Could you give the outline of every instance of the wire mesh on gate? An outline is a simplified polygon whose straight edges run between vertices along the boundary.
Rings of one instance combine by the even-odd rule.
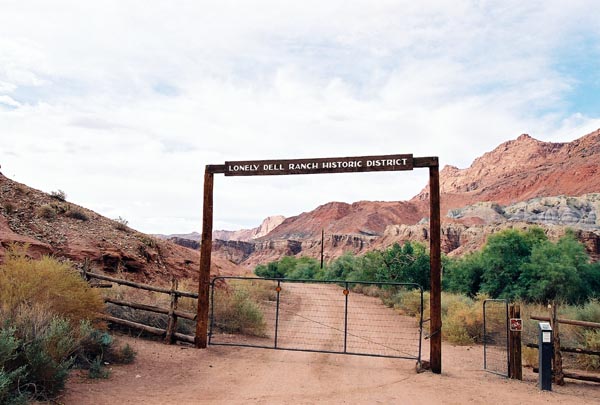
[[[509,343],[508,338],[509,334],[508,303],[506,300],[488,299],[483,301],[483,323],[484,333],[483,337],[484,349],[484,370],[497,374],[508,377],[509,367],[509,354],[508,347]]]
[[[236,277],[217,277],[212,282],[210,344],[244,346],[289,350],[348,354],[415,359],[420,362],[421,348],[423,299],[422,289],[414,284],[271,279]],[[412,314],[404,314],[383,304],[381,298],[369,295],[402,295],[411,303]]]

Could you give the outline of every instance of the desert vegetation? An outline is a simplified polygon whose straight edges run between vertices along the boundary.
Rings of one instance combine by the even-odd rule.
[[[90,377],[102,377],[108,375],[104,366],[105,362],[131,362],[136,354],[128,345],[119,349],[97,318],[104,306],[103,301],[99,294],[88,286],[71,265],[49,257],[34,261],[26,256],[27,247],[12,246],[5,258],[4,264],[0,265],[0,403],[5,404],[25,403],[30,400],[51,400],[61,392],[70,370],[75,367],[89,370]]]
[[[442,313],[445,339],[456,344],[469,344],[481,342],[483,325],[482,303],[485,298],[502,298],[521,303],[523,319],[528,319],[530,314],[547,314],[546,304],[550,301],[560,302],[561,316],[571,319],[600,322],[600,263],[592,263],[581,243],[570,232],[555,242],[549,240],[541,228],[533,227],[526,231],[506,230],[490,236],[485,246],[479,251],[457,258],[443,257],[443,274]],[[425,245],[407,241],[403,246],[396,244],[385,250],[373,251],[361,256],[345,254],[321,269],[318,261],[308,257],[285,257],[278,261],[255,267],[255,272],[259,277],[351,281],[416,283],[429,290],[429,252]],[[419,290],[385,287],[377,288],[356,285],[359,292],[380,297],[385,304],[407,315],[418,315],[421,303]],[[575,346],[597,350],[600,340],[599,332],[565,327],[561,331],[565,336],[565,341]],[[573,361],[583,368],[598,369],[600,365],[594,356],[579,356]],[[536,327],[531,320],[528,329],[532,335],[524,335],[525,341],[535,342]],[[429,293],[425,290],[424,305],[424,317],[428,318]]]

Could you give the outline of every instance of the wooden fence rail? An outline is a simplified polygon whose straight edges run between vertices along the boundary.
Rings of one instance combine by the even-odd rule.
[[[561,352],[568,352],[589,355],[600,355],[600,352],[578,348],[569,348],[561,347],[559,329],[559,324],[563,324],[591,328],[600,328],[600,323],[566,319],[562,318],[558,318],[558,306],[555,302],[549,305],[550,316],[543,316],[531,315],[529,319],[550,322],[552,327],[554,352],[552,368],[553,370],[553,382],[560,385],[564,385],[564,378],[569,378],[587,381],[600,382],[600,378],[593,376],[588,376],[575,373],[564,372],[562,364],[562,357]],[[535,344],[528,344],[527,347],[539,347]]]
[[[170,304],[169,308],[162,308],[157,306],[105,297],[104,301],[112,304],[155,313],[164,314],[168,316],[168,324],[166,329],[158,328],[127,320],[105,314],[101,315],[102,319],[106,320],[112,323],[133,328],[155,335],[164,337],[165,343],[172,344],[177,341],[181,341],[191,343],[195,343],[195,337],[176,332],[178,318],[180,318],[196,321],[197,314],[179,310],[177,308],[179,297],[198,298],[198,294],[184,291],[177,290],[178,283],[173,277],[170,289],[116,278],[100,274],[89,272],[89,262],[85,261],[82,271],[82,277],[88,282],[92,279],[97,279],[148,291],[151,291],[170,295]],[[100,285],[104,288],[108,287],[105,283]]]

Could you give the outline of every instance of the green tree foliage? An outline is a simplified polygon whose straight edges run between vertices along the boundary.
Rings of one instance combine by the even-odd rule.
[[[444,269],[443,280],[443,289],[454,292],[464,294],[470,297],[474,297],[479,293],[481,286],[482,278],[485,268],[483,260],[483,256],[481,252],[474,252],[457,259],[449,260]]]
[[[297,258],[293,256],[287,256],[278,261],[269,263],[266,265],[260,265],[255,268],[255,274],[260,277],[271,278],[305,279],[314,279],[318,278],[321,271],[319,262],[313,258],[307,257],[303,257]]]
[[[362,256],[356,256],[351,253],[345,253],[322,270],[318,261],[308,257],[285,257],[278,261],[264,265],[260,265],[255,268],[255,274],[261,277],[272,278],[305,279],[359,281],[371,282],[375,281],[413,283],[421,285],[427,289],[429,285],[429,252],[423,244],[407,242],[402,246],[396,244],[390,248],[383,251],[375,251],[369,252]]]
[[[525,232],[514,230],[507,230],[490,236],[482,252],[482,257],[484,269],[480,291],[492,297],[515,299],[522,294],[522,288],[519,279],[522,271],[521,266],[528,262],[534,245],[547,240],[545,234],[537,230],[541,228],[534,228]]]
[[[509,230],[503,231],[489,237],[486,246],[480,251],[450,261],[444,273],[444,287],[448,290],[474,296],[478,293],[483,293],[493,298],[521,299],[530,302],[545,302],[556,299],[571,303],[581,303],[600,294],[600,264],[591,264],[583,245],[576,240],[573,234],[569,232],[555,243],[549,241],[541,228],[533,227],[526,231]]]
[[[390,248],[381,252],[383,263],[386,265],[380,267],[376,275],[376,281],[384,281],[415,283],[420,285],[428,289],[430,277],[430,259],[429,254],[424,245],[416,243],[406,242],[402,247],[396,243]]]
[[[596,266],[590,265],[588,256],[582,244],[577,241],[572,234],[568,233],[555,244],[548,241],[535,245],[529,262],[523,264],[520,279],[520,284],[523,289],[521,296],[527,300],[543,302],[556,299],[572,303],[581,303],[598,294],[599,276]]]

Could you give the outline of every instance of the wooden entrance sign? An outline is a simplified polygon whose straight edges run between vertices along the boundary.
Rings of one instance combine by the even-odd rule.
[[[209,303],[210,269],[212,245],[213,195],[214,174],[223,174],[227,176],[252,176],[343,173],[382,171],[405,171],[417,168],[429,168],[430,226],[430,358],[431,370],[435,373],[441,373],[441,347],[442,339],[441,330],[442,326],[441,317],[441,229],[439,179],[439,163],[437,157],[415,157],[411,154],[386,155],[354,157],[245,161],[233,161],[220,165],[207,165],[205,169],[203,213],[197,323],[196,332],[196,347],[206,348],[207,342]]]

